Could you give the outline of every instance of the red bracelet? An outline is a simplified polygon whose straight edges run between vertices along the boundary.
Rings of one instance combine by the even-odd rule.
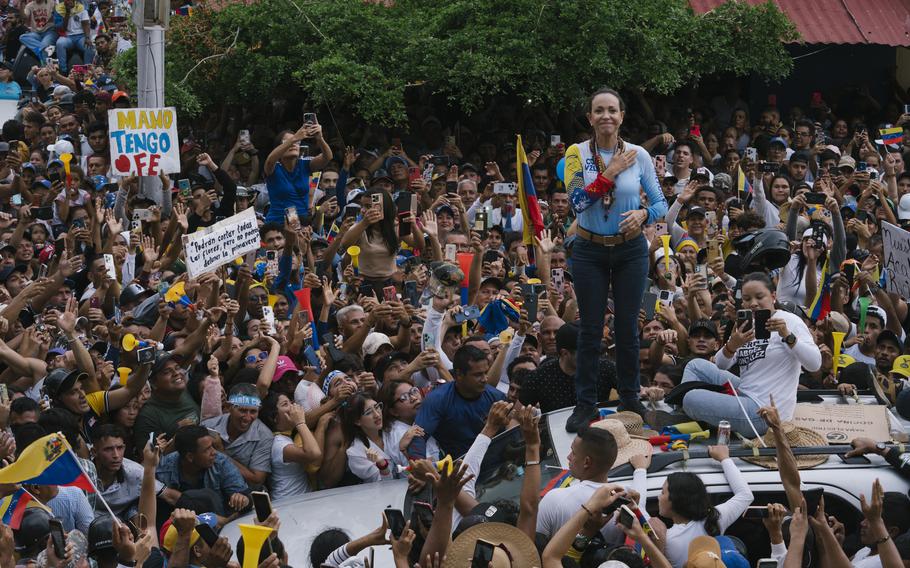
[[[389,460],[385,459],[381,462],[377,462],[377,466],[380,471],[382,471],[388,468],[389,466]],[[381,463],[382,465],[379,464]]]
[[[615,183],[611,180],[607,178],[601,173],[591,184],[587,185],[584,189],[588,196],[593,199],[596,199],[601,197],[614,189]]]

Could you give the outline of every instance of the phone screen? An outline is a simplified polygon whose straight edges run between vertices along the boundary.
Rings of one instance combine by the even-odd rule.
[[[207,524],[201,523],[196,525],[195,530],[198,534],[201,539],[210,547],[214,546],[218,539],[217,535],[212,527]]]
[[[400,539],[405,527],[405,520],[402,511],[397,509],[390,509],[384,509],[384,513],[388,522],[389,528],[396,540]]]
[[[260,523],[265,521],[268,518],[272,511],[271,503],[269,493],[262,491],[252,491],[251,495],[257,518]]]
[[[755,331],[755,339],[770,339],[770,331],[766,328],[766,323],[771,316],[771,310],[755,310],[753,316]]]
[[[495,546],[491,543],[480,539],[476,542],[471,564],[471,568],[487,568],[492,561]]]

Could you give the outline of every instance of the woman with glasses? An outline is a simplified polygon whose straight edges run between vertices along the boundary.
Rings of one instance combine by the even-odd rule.
[[[414,384],[413,380],[408,378],[401,381],[385,381],[378,394],[378,400],[382,403],[384,416],[383,439],[385,443],[385,450],[395,465],[407,466],[409,462],[406,453],[407,447],[415,437],[421,437],[425,434],[422,428],[414,423],[415,419],[423,401],[423,397],[420,390]],[[439,453],[436,441],[431,437],[427,443],[426,457],[435,459]]]
[[[341,424],[344,442],[347,447],[346,454],[350,471],[364,482],[374,482],[396,478],[395,465],[387,452],[388,448],[383,435],[383,404],[360,394],[355,394],[341,409]]]

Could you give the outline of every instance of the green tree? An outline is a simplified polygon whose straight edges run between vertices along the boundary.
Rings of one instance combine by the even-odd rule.
[[[406,90],[420,84],[448,100],[453,107],[469,113],[481,107],[492,94],[509,93],[549,105],[554,110],[569,108],[594,88],[604,85],[666,95],[709,74],[730,73],[740,76],[754,74],[773,81],[787,76],[793,64],[782,43],[799,39],[794,26],[772,1],[756,6],[733,0],[704,15],[695,14],[686,0],[562,0],[398,0],[391,8],[355,0],[260,0],[251,4],[233,4],[217,10],[204,8],[187,17],[173,19],[168,35],[167,74],[168,96],[197,111],[213,105],[267,103],[278,97],[301,95],[315,105],[328,104],[374,123],[390,125],[404,123]]]

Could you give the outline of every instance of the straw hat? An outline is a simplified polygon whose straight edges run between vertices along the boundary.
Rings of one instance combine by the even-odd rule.
[[[684,564],[684,568],[725,568],[725,565],[721,559],[721,551],[717,540],[709,536],[698,536],[689,543],[687,562]]]
[[[449,547],[442,568],[461,568],[471,565],[475,547],[478,540],[483,540],[498,546],[494,551],[493,564],[494,568],[513,566],[525,568],[540,568],[542,563],[534,543],[520,530],[513,526],[503,523],[494,522],[475,525],[460,534]],[[511,564],[507,561],[511,558]]]
[[[790,422],[783,422],[782,427],[790,447],[801,447],[824,446],[828,445],[826,438],[822,435],[810,429],[798,426]],[[795,457],[798,469],[807,469],[825,463],[828,459],[828,455],[796,455]],[[744,461],[769,469],[778,470],[777,457],[742,457]],[[775,436],[769,431],[762,438],[768,447],[775,447]],[[756,439],[751,441],[752,446],[762,447],[760,442]]]
[[[643,420],[641,416],[634,412],[626,411],[620,411],[606,416],[607,419],[616,420],[623,424],[630,436],[647,437],[656,436],[660,434],[652,429],[645,429]]]
[[[595,428],[606,429],[614,438],[616,442],[618,450],[616,459],[613,465],[614,468],[628,463],[631,457],[635,455],[650,455],[652,448],[650,443],[646,440],[642,439],[632,438],[624,425],[621,421],[612,418],[608,418],[594,423],[590,427]]]

